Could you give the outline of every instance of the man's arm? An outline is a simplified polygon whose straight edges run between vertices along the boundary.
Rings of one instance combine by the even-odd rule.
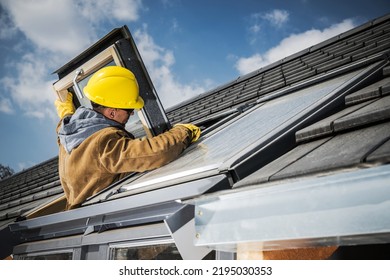
[[[142,172],[160,167],[176,159],[193,141],[193,131],[183,126],[176,126],[168,131],[152,138],[138,139],[132,139],[125,137],[118,132],[113,134],[113,130],[107,129],[100,137],[98,145],[99,147],[99,155],[101,163],[110,173]]]

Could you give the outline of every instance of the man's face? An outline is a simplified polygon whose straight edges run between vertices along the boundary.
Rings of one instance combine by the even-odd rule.
[[[130,117],[130,116],[134,114],[134,110],[132,109],[116,109],[117,111],[116,118],[114,120],[120,123],[124,126],[126,126],[125,125]]]

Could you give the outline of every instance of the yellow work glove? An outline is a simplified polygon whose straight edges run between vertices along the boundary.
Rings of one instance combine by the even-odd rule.
[[[192,124],[177,124],[173,126],[183,126],[187,128],[187,129],[191,131],[191,143],[192,143],[198,140],[201,134],[201,132],[200,128]]]
[[[71,93],[69,91],[67,95],[66,101],[62,102],[61,100],[57,99],[55,102],[55,104],[57,111],[58,116],[62,119],[63,118],[67,115],[73,114],[75,111],[75,109],[72,101],[73,97]]]

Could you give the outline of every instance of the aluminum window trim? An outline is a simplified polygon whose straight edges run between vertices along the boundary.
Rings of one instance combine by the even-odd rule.
[[[173,238],[166,236],[168,237],[157,237],[149,239],[141,240],[136,240],[123,242],[117,243],[110,243],[109,245],[109,249],[124,248],[131,248],[145,246],[162,245],[171,244],[175,244]]]
[[[388,219],[388,214],[390,210],[390,192],[387,185],[390,180],[390,164],[363,169],[351,170],[344,170],[325,176],[313,176],[292,180],[287,180],[262,184],[255,184],[245,187],[207,195],[187,201],[187,203],[195,205],[195,225],[198,238],[194,241],[196,246],[206,246],[219,250],[235,250],[236,244],[255,243],[262,249],[269,250],[317,246],[324,246],[381,243],[390,240],[390,223]]]
[[[53,251],[49,250],[48,251],[36,252],[32,253],[28,253],[14,254],[14,258],[17,260],[25,260],[25,257],[37,257],[54,255],[59,254],[70,253],[71,255],[71,259],[74,260],[76,255],[76,254],[75,250],[57,250]],[[36,259],[31,259],[34,260]]]
[[[14,255],[40,255],[49,253],[66,252],[71,252],[74,254],[76,249],[80,247],[81,237],[79,236],[74,236],[70,237],[43,241],[30,242],[21,244],[14,247],[13,252]],[[62,243],[62,245],[58,244]]]

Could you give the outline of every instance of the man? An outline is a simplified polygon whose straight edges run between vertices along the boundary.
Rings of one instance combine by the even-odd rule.
[[[109,66],[99,70],[91,77],[83,91],[92,104],[93,110],[81,106],[75,111],[72,101],[72,95],[69,93],[65,102],[59,100],[55,102],[58,114],[61,119],[57,129],[59,149],[59,175],[67,200],[67,209],[72,209],[81,205],[85,200],[131,172],[142,172],[160,167],[177,158],[189,145],[200,137],[200,129],[192,124],[182,124],[176,125],[169,131],[149,139],[136,139],[123,128],[135,109],[141,109],[145,103],[139,95],[138,84],[132,72],[125,68],[117,66]]]

